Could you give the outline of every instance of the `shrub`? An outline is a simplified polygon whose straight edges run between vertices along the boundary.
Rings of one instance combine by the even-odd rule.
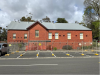
[[[96,42],[94,42],[92,43],[93,47],[96,47]]]
[[[54,46],[54,50],[57,50],[56,46],[55,48]]]
[[[70,50],[73,49],[72,46],[68,45],[66,45],[62,47],[62,49],[66,50]]]
[[[22,47],[22,43],[19,43],[18,46],[20,49]]]
[[[83,49],[92,49],[92,46],[83,46]],[[82,47],[81,48],[82,50]]]

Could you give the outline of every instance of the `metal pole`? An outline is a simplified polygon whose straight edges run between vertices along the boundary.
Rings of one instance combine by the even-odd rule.
[[[96,41],[96,55],[97,53],[97,39]]]
[[[83,40],[82,42],[82,55],[83,53]]]
[[[67,51],[68,49],[68,40],[67,42]]]
[[[75,40],[74,42],[74,51],[75,49]]]
[[[37,42],[37,51],[38,49],[38,40]]]

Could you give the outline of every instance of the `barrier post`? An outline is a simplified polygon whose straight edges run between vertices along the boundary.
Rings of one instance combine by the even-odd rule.
[[[52,50],[52,45],[51,47],[51,52]]]

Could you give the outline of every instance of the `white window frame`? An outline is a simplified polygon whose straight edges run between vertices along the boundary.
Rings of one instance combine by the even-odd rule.
[[[24,34],[24,39],[27,39],[27,34]]]
[[[83,33],[80,33],[80,39],[83,39]]]
[[[55,39],[59,39],[58,35],[60,34],[56,33],[55,34]]]
[[[16,39],[16,34],[14,32],[13,36],[13,39]]]
[[[35,30],[35,37],[39,37],[39,30]],[[37,36],[37,34],[38,34],[38,35]]]
[[[52,33],[48,33],[48,39],[51,39],[52,39]],[[51,37],[51,38],[50,38],[50,37]]]
[[[67,39],[71,39],[71,33],[67,33]]]

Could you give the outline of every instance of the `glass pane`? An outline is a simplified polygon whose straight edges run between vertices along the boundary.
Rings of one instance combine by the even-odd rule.
[[[49,33],[49,35],[52,35],[52,33]]]
[[[39,31],[37,29],[35,32],[35,36],[38,37],[39,37]]]
[[[51,39],[52,39],[52,33],[49,33],[48,38]]]
[[[83,39],[83,33],[80,33],[80,39]]]
[[[27,39],[27,37],[24,37],[24,39]]]
[[[80,36],[84,35],[82,34],[84,33],[80,33]]]
[[[83,39],[83,36],[80,36],[80,39]]]
[[[26,37],[27,37],[27,34],[23,35]]]
[[[68,33],[68,35],[71,35],[71,33]]]
[[[71,36],[68,36],[68,39],[71,39]]]
[[[58,36],[56,34],[55,39],[58,39]]]
[[[49,39],[52,39],[52,36],[49,35]]]
[[[71,40],[71,33],[69,33],[67,35],[69,40],[70,38]]]
[[[37,33],[40,31],[36,30],[36,34]]]
[[[16,34],[13,34],[13,36],[16,36]]]
[[[58,36],[58,33],[56,33],[54,34]]]

